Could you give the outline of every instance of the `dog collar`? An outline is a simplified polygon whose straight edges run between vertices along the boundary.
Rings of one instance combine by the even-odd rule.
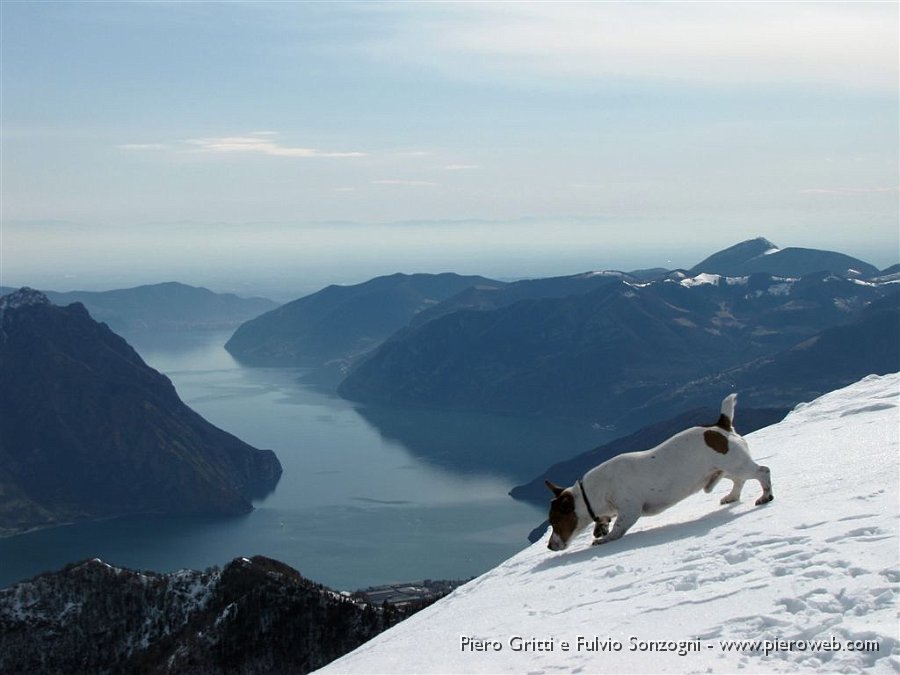
[[[596,515],[589,501],[581,479],[579,479],[578,483],[583,499],[588,511],[589,516],[591,517],[592,521],[596,522],[600,519]]]

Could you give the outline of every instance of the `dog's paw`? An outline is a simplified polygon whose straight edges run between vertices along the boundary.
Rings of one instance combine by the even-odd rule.
[[[617,533],[614,531],[613,533],[602,537],[597,538],[592,541],[592,546],[604,544],[618,540],[622,537],[624,533]]]
[[[760,498],[756,500],[755,505],[759,506],[771,502],[774,498],[773,494],[769,493],[769,494],[761,496]]]
[[[595,523],[593,535],[596,540],[609,534],[609,519],[601,519]]]

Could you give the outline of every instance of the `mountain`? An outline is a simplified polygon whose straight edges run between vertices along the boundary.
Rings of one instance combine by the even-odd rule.
[[[684,383],[713,376],[730,368],[788,349],[828,328],[845,322],[863,307],[887,293],[890,287],[819,273],[797,279],[758,274],[737,278],[703,273],[689,279],[677,274],[650,283],[611,277],[593,291],[577,295],[522,300],[487,310],[459,310],[408,328],[380,346],[350,372],[337,391],[346,398],[364,403],[429,406],[517,414],[573,417],[632,430],[690,407],[675,402],[644,412],[637,423],[622,418],[655,397],[662,397]],[[693,405],[718,405],[712,396]],[[764,401],[756,407],[773,407]]]
[[[175,282],[157,284],[101,292],[85,291],[57,292],[53,291],[42,291],[55,305],[64,306],[77,302],[83,304],[95,320],[107,323],[113,330],[124,331],[158,330],[220,329],[234,327],[245,321],[277,307],[277,303],[264,298],[244,298],[231,294],[215,293],[207,289],[195,287]],[[0,293],[7,294],[16,289],[2,288]]]
[[[582,295],[623,280],[637,281],[637,278],[618,271],[598,271],[565,276],[522,280],[503,284],[498,283],[491,285],[482,284],[470,287],[416,314],[409,323],[409,328],[413,329],[435,319],[462,310],[490,311],[511,305],[522,300],[531,300],[549,298],[563,298],[573,295]],[[401,330],[394,337],[402,337],[405,333]]]
[[[756,259],[779,250],[775,244],[762,237],[744,241],[712,254],[693,267],[689,272],[696,274],[704,272],[736,276],[731,270],[738,268],[750,260]]]
[[[547,537],[323,669],[320,673],[473,673],[572,672],[651,673],[895,672],[900,659],[895,603],[899,591],[897,514],[900,447],[897,422],[900,399],[900,374],[870,377],[796,408],[780,423],[747,435],[752,456],[771,468],[775,500],[760,508],[753,504],[760,488],[754,481],[745,486],[742,502],[723,507],[717,502],[732,486],[724,480],[711,495],[700,492],[657,516],[642,518],[622,539],[597,547],[590,546],[591,531],[584,531],[565,551],[548,552]]]
[[[288,303],[241,325],[226,344],[226,349],[240,361],[253,365],[309,365],[320,366],[332,360],[349,361],[378,345],[393,333],[406,325],[415,314],[469,287],[479,285],[496,286],[502,283],[478,276],[447,274],[397,274],[375,278],[364,283],[348,286],[331,285],[313,294]]]
[[[238,558],[221,569],[160,574],[117,568],[96,559],[74,564],[59,572],[45,574],[0,591],[0,673],[219,673],[298,674],[310,672],[352,649],[403,618],[410,610],[361,604],[304,578],[294,569],[265,557]]]
[[[711,273],[734,277],[758,273],[763,273],[787,277],[799,277],[818,272],[829,272],[851,277],[868,278],[877,276],[879,272],[876,267],[866,262],[841,253],[816,249],[790,247],[782,249],[762,237],[736,244],[705,259],[691,269],[689,274]]]
[[[789,407],[802,400],[807,400],[855,381],[867,374],[884,374],[900,370],[900,291],[893,283],[887,295],[876,300],[841,324],[830,327],[786,350],[742,364],[711,376],[688,382],[649,400],[642,406],[637,407],[626,419],[638,420],[649,410],[678,405],[697,405],[712,398],[721,398],[731,391],[740,391],[742,402],[752,406]]]
[[[671,270],[664,268],[648,268],[646,269],[631,270],[628,275],[642,281],[649,281],[661,278],[668,274]]]
[[[170,380],[145,364],[135,351],[106,326],[93,320],[81,303],[57,308],[40,292],[23,289],[0,298],[0,469],[0,531],[11,532],[81,519],[140,513],[187,514],[237,514],[252,510],[250,499],[272,490],[281,474],[281,467],[272,450],[258,450],[208,423],[180,400]]]
[[[873,277],[873,281],[887,282],[894,281],[900,281],[900,264],[895,264],[879,272],[877,277]]]
[[[544,483],[545,478],[562,485],[571,485],[591,468],[621,453],[650,449],[682,430],[695,426],[715,424],[720,410],[712,408],[696,408],[657,423],[652,424],[633,433],[554,464],[537,477],[525,484],[514,487],[510,492],[512,498],[544,505],[548,493]],[[743,435],[777,423],[786,416],[788,409],[745,409],[741,404],[734,427]]]

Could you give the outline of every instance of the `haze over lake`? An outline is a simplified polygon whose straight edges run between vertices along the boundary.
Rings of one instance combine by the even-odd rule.
[[[243,368],[222,348],[229,332],[126,335],[148,364],[170,376],[183,400],[211,422],[258,447],[275,449],[285,469],[278,487],[247,516],[232,518],[188,517],[133,517],[68,525],[0,540],[0,587],[86,557],[98,557],[113,564],[160,571],[221,565],[234,557],[262,554],[284,561],[311,579],[339,589],[423,578],[464,578],[485,571],[526,545],[528,532],[546,516],[543,510],[512,500],[506,492],[558,459],[596,445],[609,435],[584,424],[419,410],[360,411],[351,404],[300,382],[296,369]],[[366,420],[377,419],[391,432],[381,432]]]

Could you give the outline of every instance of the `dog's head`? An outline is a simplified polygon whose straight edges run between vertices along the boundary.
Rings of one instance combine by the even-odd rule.
[[[554,495],[550,503],[548,519],[553,529],[548,545],[549,550],[558,551],[565,549],[569,541],[578,529],[578,516],[576,512],[575,497],[571,489],[559,487],[548,480],[544,482]]]

